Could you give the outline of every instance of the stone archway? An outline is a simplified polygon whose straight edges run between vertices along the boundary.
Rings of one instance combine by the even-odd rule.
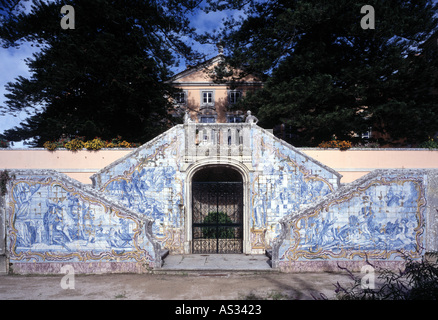
[[[197,253],[250,253],[249,230],[249,185],[249,172],[246,167],[240,164],[222,163],[216,164],[208,163],[198,163],[191,166],[187,171],[185,194],[186,201],[185,216],[185,239],[184,250],[186,254]]]
[[[243,186],[242,177],[238,171],[226,166],[208,166],[196,172],[192,179],[192,253],[197,254],[232,253],[243,253]]]

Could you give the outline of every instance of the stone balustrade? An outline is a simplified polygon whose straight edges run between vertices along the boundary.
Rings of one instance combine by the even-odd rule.
[[[251,162],[251,124],[245,123],[190,123],[185,125],[185,137],[186,141],[185,156],[185,162],[193,162],[205,158],[234,158],[242,162]]]

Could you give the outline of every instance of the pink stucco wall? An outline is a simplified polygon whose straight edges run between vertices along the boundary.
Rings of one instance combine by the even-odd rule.
[[[438,150],[400,149],[352,149],[345,151],[325,149],[301,148],[303,152],[327,166],[334,169],[343,175],[341,183],[349,183],[375,169],[400,168],[438,168]],[[96,151],[89,151],[85,150],[74,152],[66,150],[59,150],[51,152],[44,149],[32,149],[22,150],[6,149],[0,151],[0,169],[55,169],[83,183],[91,184],[89,177],[94,173],[135,149],[111,149]]]
[[[344,151],[328,149],[304,148],[300,150],[311,157],[332,168],[343,175],[341,182],[346,183],[353,181],[376,169],[392,169],[416,168],[420,169],[429,168],[438,168],[438,150],[418,149],[352,149]]]
[[[83,183],[92,184],[89,177],[101,169],[135,149],[113,149],[94,151],[83,150],[75,152],[64,150],[48,151],[44,149],[23,149],[21,150],[8,149],[4,150],[0,150],[0,169],[54,169],[66,174],[71,177]]]

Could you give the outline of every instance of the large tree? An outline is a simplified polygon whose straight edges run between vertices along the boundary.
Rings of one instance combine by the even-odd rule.
[[[437,6],[426,0],[368,0],[366,4],[373,6],[375,13],[375,29],[362,29],[360,20],[368,18],[360,10],[365,3],[349,0],[323,1],[305,0],[248,1],[242,0],[229,0],[220,2],[210,1],[210,10],[220,10],[230,8],[246,10],[242,19],[229,21],[220,36],[225,43],[231,57],[229,62],[251,73],[262,73],[267,79],[264,89],[242,101],[241,107],[255,111],[262,124],[271,127],[280,123],[288,124],[293,128],[295,138],[292,142],[299,145],[315,145],[334,136],[340,139],[352,139],[352,133],[366,132],[370,127],[383,133],[382,143],[396,143],[400,137],[405,145],[424,141],[438,130],[438,113],[437,96],[433,96],[431,88],[437,87],[438,59],[427,59],[422,53],[421,45],[437,28]]]
[[[171,75],[170,68],[180,59],[192,60],[198,58],[189,43],[182,41],[193,35],[194,30],[190,28],[187,14],[198,5],[198,1],[182,0],[155,1],[149,0],[59,0],[49,1],[33,0],[31,11],[26,12],[15,5],[20,1],[6,0],[0,27],[0,39],[4,48],[18,45],[25,41],[41,47],[40,51],[27,61],[31,74],[30,78],[20,77],[7,85],[7,102],[0,108],[5,113],[15,114],[27,110],[31,116],[18,127],[5,131],[4,138],[14,141],[32,138],[33,145],[40,146],[47,140],[55,140],[63,136],[84,136],[89,139],[98,136],[106,140],[118,136],[134,142],[145,142],[164,129],[168,124],[169,98],[175,90],[164,81]],[[63,5],[71,5],[74,9],[74,29],[61,28],[60,21],[68,12],[60,13]]]

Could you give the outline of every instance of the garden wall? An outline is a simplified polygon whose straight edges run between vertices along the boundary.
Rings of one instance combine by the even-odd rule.
[[[438,150],[418,149],[350,149],[345,151],[314,148],[296,148],[302,152],[338,172],[342,175],[341,183],[349,183],[376,169],[414,169],[438,168]],[[83,150],[74,152],[65,150],[48,151],[44,149],[0,149],[0,169],[53,169],[63,173],[74,179],[86,184],[91,184],[90,176],[117,160],[136,149],[104,149],[97,151],[91,151]]]
[[[188,124],[176,126],[137,149],[115,149],[94,151],[42,150],[0,150],[0,170],[7,169],[12,179],[8,182],[6,195],[0,199],[0,271],[10,263],[15,273],[58,273],[63,263],[74,264],[77,272],[144,272],[151,268],[160,267],[162,248],[173,254],[191,253],[191,182],[194,174],[204,167],[227,166],[241,173],[243,184],[243,252],[255,254],[272,249],[273,266],[284,271],[310,271],[335,270],[339,263],[352,267],[363,265],[365,258],[388,264],[400,265],[403,255],[416,259],[428,252],[437,252],[438,177],[436,168],[438,163],[438,150],[400,149],[353,149],[345,151],[303,148],[295,148],[255,125],[245,124],[208,127],[214,135],[204,133],[208,128]],[[339,173],[346,175],[341,181]]]
[[[319,201],[292,213],[280,220],[282,230],[273,247],[273,263],[275,267],[287,272],[306,271],[337,271],[339,265],[358,272],[368,259],[372,264],[393,268],[402,265],[405,257],[418,260],[426,253],[437,252],[438,208],[438,169],[427,170],[377,170],[347,185],[328,195]]]
[[[6,237],[5,241],[9,272],[22,274],[31,273],[59,273],[64,264],[71,264],[77,273],[93,273],[144,272],[159,265],[161,260],[161,248],[152,235],[152,219],[124,207],[97,191],[53,170],[10,170],[6,193],[2,200],[4,211]]]

